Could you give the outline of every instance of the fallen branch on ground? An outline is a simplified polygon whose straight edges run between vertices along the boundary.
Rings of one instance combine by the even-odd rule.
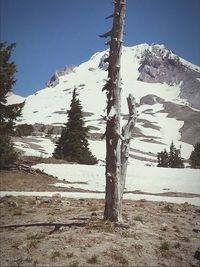
[[[87,223],[83,222],[73,222],[71,223],[39,223],[23,224],[7,225],[2,225],[1,224],[0,229],[9,229],[23,227],[44,227],[48,226],[49,227],[54,226],[54,230],[51,231],[50,234],[60,229],[60,227],[71,227],[75,226],[78,227],[82,227],[86,226]]]

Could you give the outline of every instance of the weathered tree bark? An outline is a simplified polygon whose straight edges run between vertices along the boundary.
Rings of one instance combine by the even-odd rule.
[[[135,99],[130,93],[128,97],[127,96],[127,101],[129,112],[129,118],[127,123],[122,129],[122,135],[121,154],[121,179],[120,184],[121,190],[120,195],[121,193],[120,203],[121,209],[122,207],[123,193],[125,186],[127,169],[129,154],[130,147],[130,143],[134,129],[137,118],[137,114],[136,107]]]
[[[113,25],[112,30],[99,36],[106,38],[111,36],[111,40],[106,43],[110,45],[109,57],[105,61],[109,63],[108,72],[108,79],[107,83],[102,90],[106,90],[107,98],[107,114],[106,137],[106,191],[105,202],[104,219],[116,222],[122,222],[122,202],[125,183],[127,165],[129,152],[130,140],[132,135],[131,132],[134,126],[135,120],[135,105],[131,94],[128,98],[128,102],[130,117],[127,124],[123,129],[121,134],[120,120],[121,110],[121,80],[120,71],[124,24],[126,0],[115,0],[114,3],[115,7],[113,15],[106,17],[109,18],[113,17]]]
[[[107,95],[107,115],[106,138],[106,190],[105,205],[104,218],[113,221],[122,221],[122,216],[120,210],[120,189],[121,167],[121,150],[120,129],[121,100],[121,88],[120,65],[121,55],[123,35],[123,31],[125,12],[125,0],[118,0],[114,1],[115,7],[113,19],[113,27],[111,32],[111,36],[110,51],[108,60],[109,64],[108,70]]]

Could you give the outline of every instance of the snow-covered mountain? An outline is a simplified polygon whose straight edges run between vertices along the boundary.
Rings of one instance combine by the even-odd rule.
[[[128,111],[126,102],[126,98],[130,92],[135,96],[138,108],[138,121],[135,130],[135,137],[132,142],[131,157],[137,160],[155,161],[157,152],[166,147],[168,148],[172,140],[177,146],[181,145],[182,149],[182,156],[188,158],[193,148],[192,145],[200,140],[200,67],[194,65],[181,58],[163,45],[155,45],[143,44],[131,47],[123,47],[121,72],[122,78],[122,125],[126,123]],[[91,133],[103,134],[105,130],[105,122],[102,117],[105,115],[106,99],[105,93],[101,91],[106,82],[107,74],[107,64],[104,60],[108,54],[108,50],[94,54],[88,61],[78,66],[70,66],[56,72],[46,84],[45,88],[27,97],[22,116],[18,122],[32,124],[38,123],[54,125],[61,125],[66,122],[67,117],[66,112],[69,108],[74,86],[78,89],[79,95],[83,108],[86,124],[91,129]],[[97,147],[102,146],[101,141],[95,141],[90,145],[97,153]]]

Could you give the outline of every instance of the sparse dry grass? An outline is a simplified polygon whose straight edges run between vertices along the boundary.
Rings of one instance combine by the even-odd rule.
[[[21,224],[43,222],[70,222],[74,221],[81,222],[82,218],[89,218],[85,227],[61,227],[59,230],[52,232],[53,227],[27,227],[7,229],[0,229],[0,239],[2,246],[0,246],[0,266],[75,266],[150,266],[159,266],[163,265],[168,266],[198,266],[198,261],[193,257],[199,246],[199,234],[192,230],[199,227],[200,215],[199,208],[188,204],[167,204],[163,202],[137,201],[124,200],[123,211],[125,222],[131,226],[128,229],[119,227],[108,221],[103,220],[104,204],[104,200],[86,199],[68,199],[55,196],[51,198],[45,197],[0,197],[0,225],[11,224]],[[30,188],[30,181],[35,191],[40,185],[40,190],[48,189],[54,178],[43,175],[34,175],[21,172],[6,175],[4,171],[0,176],[1,183],[3,180],[3,186],[12,190],[25,191]]]
[[[87,263],[92,264],[96,264],[98,261],[98,256],[96,255],[92,255],[91,257],[87,259]]]
[[[143,223],[143,219],[141,215],[138,215],[134,217],[134,220],[139,222]]]
[[[113,250],[108,253],[108,254],[112,259],[114,262],[118,263],[123,266],[125,265],[129,265],[127,264],[129,263],[127,258],[126,258],[125,254],[124,254],[121,252],[117,250]]]
[[[40,241],[37,239],[32,239],[28,241],[27,244],[27,249],[30,250],[37,247],[37,245]]]
[[[97,218],[98,217],[92,217],[88,222],[86,228],[87,229],[93,229],[104,232],[108,232],[111,233],[115,231],[115,228],[113,223],[109,221]]]
[[[59,257],[61,256],[61,255],[60,251],[56,250],[51,252],[51,256],[50,256],[52,260],[54,260]]]
[[[170,249],[170,245],[169,241],[162,241],[160,245],[160,250],[169,250]]]
[[[22,216],[23,214],[23,209],[20,207],[18,207],[14,209],[13,214],[15,216]]]

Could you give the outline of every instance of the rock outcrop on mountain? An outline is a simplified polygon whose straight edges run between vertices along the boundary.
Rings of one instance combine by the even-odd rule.
[[[71,66],[66,66],[62,69],[58,70],[57,69],[51,78],[46,84],[47,87],[54,87],[59,84],[59,77],[62,76],[66,75],[74,71],[74,70],[76,66],[74,65],[69,65]]]
[[[170,85],[176,85],[180,84],[181,89],[180,94],[180,98],[187,99],[190,105],[195,108],[200,108],[200,69],[196,67],[197,68],[192,68],[184,63],[181,59],[170,50],[163,46],[156,45],[152,45],[150,49],[145,50],[140,61],[140,65],[139,70],[140,74],[137,80],[153,83],[166,83]]]
[[[135,130],[132,145],[135,153],[131,155],[135,160],[148,155],[150,161],[156,161],[156,153],[169,146],[172,139],[177,147],[181,144],[183,157],[188,158],[196,142],[200,142],[199,131],[200,133],[200,68],[181,58],[163,45],[151,44],[153,45],[143,44],[131,47],[123,47],[121,73],[122,80],[121,101],[122,125],[126,123],[128,113],[126,99],[130,92],[136,99],[138,114],[138,119]],[[27,97],[22,116],[17,123],[39,124],[50,125],[60,127],[66,123],[67,117],[67,111],[69,108],[73,90],[76,86],[82,106],[86,125],[90,128],[90,134],[91,140],[98,139],[98,143],[105,131],[106,125],[106,98],[105,91],[102,90],[107,80],[107,64],[108,50],[96,53],[87,61],[76,67],[72,66],[56,71],[45,87],[34,94]]]
[[[182,127],[180,129],[181,136],[180,140],[187,143],[191,144],[195,144],[199,142],[200,124],[200,115],[199,111],[194,111],[191,107],[167,101],[155,95],[147,95],[143,97],[142,97],[140,101],[140,105],[154,105],[158,103],[163,105],[163,109],[158,112],[162,113],[166,113],[168,118],[174,118],[179,121],[183,121],[184,123]],[[149,109],[148,113],[146,111],[146,114],[154,114],[152,113],[153,109]]]

